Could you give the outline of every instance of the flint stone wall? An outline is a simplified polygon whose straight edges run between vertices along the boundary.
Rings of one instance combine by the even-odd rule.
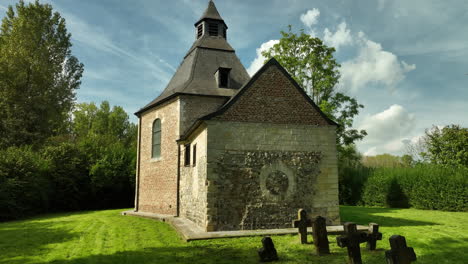
[[[228,230],[284,228],[291,227],[291,221],[297,217],[297,209],[302,208],[307,210],[311,217],[320,215],[326,217],[329,224],[339,224],[338,193],[338,178],[335,136],[335,126],[286,125],[276,124],[208,121],[207,132],[208,147],[207,152],[207,206],[206,231]]]

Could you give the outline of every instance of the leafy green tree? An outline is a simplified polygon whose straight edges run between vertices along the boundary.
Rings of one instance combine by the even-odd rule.
[[[403,167],[413,167],[415,164],[415,162],[412,156],[407,154],[406,154],[401,157],[401,163]]]
[[[120,106],[115,106],[111,108],[108,102],[104,100],[98,108],[94,103],[86,103],[78,104],[73,114],[74,118],[72,127],[73,135],[75,141],[86,155],[88,161],[92,192],[95,197],[97,207],[117,207],[130,206],[133,198],[136,160],[136,148],[137,126],[129,121],[127,113]]]
[[[46,211],[50,208],[49,203],[49,184],[48,179],[50,164],[42,158],[40,154],[26,145],[21,147],[12,147],[5,149],[0,149],[0,221],[14,219]]]
[[[282,36],[279,42],[267,51],[261,53],[268,60],[273,57],[278,60],[299,84],[301,84],[307,93],[326,115],[337,122],[340,126],[337,131],[338,136],[337,141],[340,152],[345,151],[343,147],[363,138],[367,133],[363,130],[359,131],[351,128],[352,126],[354,117],[358,114],[363,105],[358,103],[356,99],[342,93],[337,90],[337,86],[340,76],[339,69],[340,65],[336,61],[332,54],[336,51],[333,47],[328,47],[319,39],[306,34],[301,30],[300,34],[293,33],[290,26],[288,32],[281,31]]]
[[[89,170],[85,153],[79,149],[77,145],[69,142],[63,142],[61,143],[47,146],[42,149],[42,157],[49,165],[48,176],[49,188],[49,206],[55,211],[64,211],[84,209],[88,209],[90,202],[90,183]]]
[[[27,144],[39,144],[49,137],[62,133],[75,100],[75,90],[79,88],[83,67],[76,57],[71,55],[71,36],[67,31],[65,21],[58,12],[53,12],[52,6],[48,4],[40,4],[38,0],[33,3],[26,4],[21,0],[15,7],[9,6],[0,28],[0,147],[16,146]]]
[[[427,151],[422,155],[432,163],[436,164],[451,165],[459,165],[468,167],[468,128],[464,128],[458,125],[449,125],[451,126],[446,126],[441,129],[435,126],[431,130],[426,130],[424,138],[424,143]]]

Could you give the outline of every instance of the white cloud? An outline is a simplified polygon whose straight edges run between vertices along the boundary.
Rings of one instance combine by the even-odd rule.
[[[405,144],[408,140],[408,138],[412,139],[409,135],[415,126],[415,118],[414,114],[408,112],[405,108],[400,105],[392,105],[387,109],[379,113],[366,117],[360,124],[359,129],[363,129],[367,131],[368,135],[364,139],[359,145],[367,149],[364,155],[373,155],[381,153],[388,153],[399,154],[404,150]]]
[[[358,51],[356,57],[342,63],[340,71],[341,75],[340,84],[341,89],[350,91],[354,93],[360,89],[371,84],[380,85],[393,91],[399,83],[404,80],[407,73],[416,69],[416,65],[407,63],[399,59],[396,54],[389,51],[384,50],[380,43],[375,42],[371,40],[362,32],[355,34],[349,29],[346,21],[342,21],[336,28],[334,32],[327,28],[323,31],[323,39],[325,44],[335,47],[337,51],[343,47],[349,46],[354,48]],[[315,37],[316,33],[313,26],[317,24],[320,13],[319,9],[314,8],[301,15],[300,19],[309,29],[309,33]],[[257,50],[257,56],[248,68],[248,72],[252,75],[262,66],[265,59],[260,53],[272,46],[279,40],[271,40],[264,43]]]
[[[402,61],[400,62],[397,56],[389,51],[385,51],[380,44],[368,39],[363,32],[359,32],[356,41],[359,48],[357,57],[348,61],[342,62],[341,74],[342,74],[340,82],[345,89],[349,89],[354,92],[367,85],[373,83],[380,84],[392,89],[401,81],[405,78],[405,74],[410,71],[416,69],[416,65],[410,65]]]
[[[316,8],[309,10],[304,14],[303,13],[300,17],[300,19],[304,24],[305,25],[310,28],[314,25],[317,24],[319,16],[320,16],[320,11]]]
[[[252,76],[264,65],[265,58],[266,59],[262,54],[262,52],[267,50],[274,46],[275,44],[279,43],[279,40],[270,40],[270,41],[263,43],[256,51],[257,56],[256,57],[251,63],[247,70],[251,77]]]
[[[353,41],[351,34],[351,30],[347,29],[347,25],[344,21],[338,25],[337,31],[333,33],[327,28],[324,31],[324,41],[326,45],[334,47],[338,51],[340,47],[341,46],[350,45]]]
[[[408,64],[404,61],[402,61],[402,64],[404,72],[409,72],[416,69],[416,65],[414,64],[410,65]]]
[[[0,9],[7,11],[8,9],[8,8],[2,5],[0,5]]]

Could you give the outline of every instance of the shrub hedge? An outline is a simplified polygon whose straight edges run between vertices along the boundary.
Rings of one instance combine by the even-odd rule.
[[[40,213],[66,211],[132,207],[134,194],[135,154],[133,149],[125,148],[119,143],[106,147],[96,158],[90,157],[86,149],[75,144],[65,142],[46,146],[39,150],[34,150],[30,147],[13,147],[6,149],[0,149],[0,221],[20,218]]]
[[[448,167],[432,165],[420,165],[410,168],[380,168],[372,170],[367,180],[363,184],[362,198],[359,203],[369,206],[381,206],[405,208],[406,207],[413,207],[421,209],[443,210],[450,211],[468,211],[468,168],[462,167]]]

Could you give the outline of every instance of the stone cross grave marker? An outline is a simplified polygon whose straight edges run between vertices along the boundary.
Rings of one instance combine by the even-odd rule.
[[[297,220],[293,220],[293,226],[294,228],[298,228],[299,237],[302,244],[306,244],[307,242],[307,227],[311,227],[312,225],[312,221],[308,218],[306,210],[302,209],[298,209],[298,218]]]
[[[348,222],[344,224],[344,232],[345,234],[336,238],[338,246],[342,248],[347,247],[348,254],[349,260],[351,264],[362,264],[361,254],[360,249],[360,243],[367,242],[367,234],[358,231],[355,223]]]
[[[379,225],[375,223],[369,223],[369,228],[367,232],[367,249],[370,250],[376,250],[377,239],[378,240],[382,240],[382,233],[379,232]]]
[[[263,247],[258,250],[259,257],[261,262],[270,262],[278,260],[277,252],[274,246],[273,240],[269,237],[265,237],[262,239],[262,243]]]
[[[388,264],[409,264],[414,261],[416,261],[416,255],[412,247],[407,247],[406,240],[404,236],[394,235],[389,238],[391,249],[385,252],[386,259]]]
[[[326,223],[326,219],[320,216],[318,216],[312,220],[313,238],[313,243],[314,243],[317,255],[321,256],[322,255],[330,254],[329,243],[327,235]]]

